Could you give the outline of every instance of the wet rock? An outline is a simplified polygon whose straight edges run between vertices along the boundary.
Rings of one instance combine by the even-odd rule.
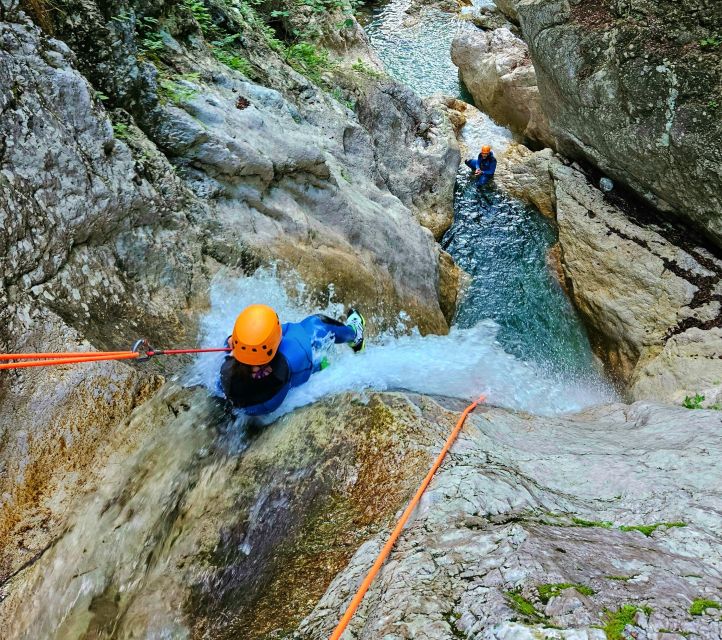
[[[69,527],[45,553],[4,586],[7,595],[0,604],[2,637],[43,637],[56,628],[129,639],[143,633],[258,638],[274,633],[299,638],[327,638],[351,595],[373,561],[392,524],[451,429],[463,402],[401,394],[344,394],[290,414],[249,440],[201,391],[168,387],[113,436],[127,444],[98,472],[95,490],[70,506]],[[602,614],[630,604],[652,608],[645,630],[651,635],[666,627],[713,638],[719,623],[712,618],[688,615],[689,602],[719,588],[721,526],[713,513],[722,506],[718,415],[642,403],[601,407],[571,416],[541,418],[484,406],[474,413],[352,622],[351,631],[360,637],[447,638],[454,634],[527,637],[545,633],[560,638],[602,639]],[[539,600],[538,587],[552,583],[564,587],[546,610]],[[648,536],[629,526],[662,523]],[[587,586],[594,593],[582,596],[566,583]],[[706,451],[703,471],[698,464],[700,451]]]
[[[460,154],[453,128],[446,111],[438,100],[422,100],[408,88],[392,80],[382,80],[371,83],[364,91],[356,104],[359,121],[372,137],[377,165],[384,185],[415,213],[420,223],[432,231],[436,239],[440,238],[453,221],[453,193]]]
[[[600,626],[603,608],[615,612],[627,603],[646,603],[654,610],[664,610],[674,621],[668,628],[687,628],[692,622],[682,593],[695,593],[697,581],[684,577],[687,562],[705,563],[703,548],[679,557],[679,532],[691,548],[696,546],[691,528],[705,529],[713,522],[704,515],[697,525],[667,530],[654,538],[619,529],[618,517],[638,521],[656,520],[648,507],[664,503],[667,489],[656,485],[650,473],[660,474],[666,488],[679,481],[670,477],[669,468],[679,469],[672,454],[658,473],[648,463],[650,436],[639,431],[648,429],[664,439],[679,438],[680,451],[688,450],[677,420],[693,420],[689,412],[640,404],[629,407],[604,408],[539,424],[538,419],[515,417],[509,422],[494,411],[473,417],[454,453],[453,461],[442,471],[350,624],[351,633],[363,639],[383,636],[445,638],[461,635],[472,637],[510,637],[605,638]],[[380,535],[359,549],[347,569],[336,578],[311,615],[301,624],[297,638],[326,638],[384,540]],[[537,587],[551,583],[576,583],[588,586],[594,593],[580,598],[572,589],[562,591],[560,606],[545,611],[538,601]],[[602,488],[595,480],[597,463],[604,478],[609,479],[609,463],[619,472],[620,465],[628,469],[618,487]],[[592,508],[595,514],[586,526],[564,526],[562,513]],[[635,567],[643,568],[649,580],[635,585],[611,579]],[[714,439],[717,417],[711,411],[704,414],[708,437]],[[716,623],[710,620],[696,631],[703,637],[714,637]],[[577,473],[564,467],[572,458],[585,467]],[[512,421],[527,432],[514,438]],[[574,442],[574,454],[567,456],[567,438]],[[535,450],[526,464],[521,450]],[[655,445],[654,460],[666,456]],[[647,629],[656,633],[660,628],[655,621]],[[625,413],[624,425],[611,426]],[[716,524],[710,542],[721,534]],[[696,511],[683,506],[684,517]],[[637,441],[643,447],[634,454]],[[700,492],[695,500],[705,501]],[[556,429],[569,429],[561,435]]]
[[[312,290],[325,293],[333,283],[338,301],[362,306],[381,323],[395,323],[402,308],[422,331],[446,332],[448,326],[440,306],[440,252],[429,232],[420,227],[413,212],[381,184],[370,135],[350,112],[270,53],[262,72],[287,93],[255,83],[219,63],[179,15],[178,32],[163,39],[179,70],[177,76],[139,59],[132,20],[110,20],[93,1],[73,7],[76,28],[55,25],[74,47],[49,37],[16,11],[0,24],[0,308],[0,343],[6,353],[128,348],[137,337],[148,337],[155,346],[192,345],[197,339],[197,318],[207,308],[209,283],[219,269],[237,279],[270,262],[301,275]],[[33,540],[15,547],[3,544],[2,575],[10,574],[44,548],[63,525],[65,499],[81,487],[96,455],[105,455],[101,435],[117,426],[158,384],[157,374],[177,371],[183,359],[136,369],[123,364],[95,364],[76,369],[33,369],[3,376],[0,436],[2,513],[0,535],[31,529]],[[428,121],[427,138],[446,127],[430,109],[416,105]],[[444,285],[446,315],[453,315],[454,277]],[[435,189],[428,174],[425,189]],[[434,148],[444,156],[442,141]]]
[[[535,206],[545,216],[554,217],[556,204],[552,177],[550,171],[550,163],[553,162],[554,155],[550,148],[539,152],[533,152],[523,145],[512,144],[500,155],[495,176],[495,183],[510,194]]]
[[[612,370],[623,380],[629,382],[632,397],[678,402],[704,388],[709,397],[716,399],[722,390],[722,365],[720,359],[720,303],[718,290],[722,276],[722,262],[702,248],[676,236],[667,228],[640,224],[606,200],[601,192],[592,187],[584,175],[570,168],[555,163],[552,167],[555,189],[556,207],[565,271],[573,286],[575,302],[593,331],[592,339]]]
[[[538,145],[554,147],[555,141],[541,106],[534,67],[529,57],[527,45],[505,27],[490,32],[462,30],[452,43],[451,55],[453,63],[459,68],[459,75],[473,97],[476,105],[501,124],[509,126],[519,136]]]
[[[629,187],[667,215],[700,229],[719,246],[722,242],[722,173],[722,120],[719,115],[721,68],[718,47],[709,45],[718,35],[719,7],[716,3],[636,0],[627,4],[616,2],[570,2],[555,0],[527,0],[516,3],[524,39],[529,45],[543,108],[562,153],[595,164],[604,174]]]
[[[549,150],[533,152],[521,145],[512,144],[500,155],[495,183],[516,197],[535,205],[543,214],[556,217],[559,227],[559,262],[563,269],[560,281],[568,290],[591,332],[591,337],[597,354],[634,399],[650,399],[680,404],[686,396],[704,395],[703,406],[716,405],[720,400],[722,373],[720,330],[722,261],[679,228],[635,218],[633,204],[613,194],[605,195],[579,167],[567,166]]]

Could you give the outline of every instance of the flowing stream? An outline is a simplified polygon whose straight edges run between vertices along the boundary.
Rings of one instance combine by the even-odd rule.
[[[211,594],[224,594],[229,584],[249,585],[265,557],[255,547],[229,544],[218,574],[199,575],[191,561],[203,545],[204,535],[216,540],[218,519],[203,527],[214,504],[232,523],[220,533],[232,542],[244,526],[261,531],[252,539],[266,541],[269,559],[275,551],[273,535],[281,535],[285,523],[273,521],[271,516],[283,513],[283,502],[278,497],[265,517],[275,524],[265,532],[264,518],[252,511],[249,522],[232,524],[237,509],[232,488],[245,482],[244,474],[235,470],[247,457],[236,454],[246,446],[240,420],[233,422],[203,388],[183,389],[173,384],[135,412],[126,433],[146,439],[131,458],[123,458],[123,445],[101,471],[96,492],[73,504],[68,528],[14,584],[13,638],[115,638],[120,624],[123,637],[189,638],[181,608],[165,604],[182,600],[186,585]],[[555,227],[536,211],[492,189],[478,193],[463,169],[459,174],[455,200],[455,221],[442,243],[472,278],[452,331],[446,336],[420,336],[401,313],[398,330],[372,338],[365,352],[355,355],[345,346],[329,348],[330,366],[292,393],[275,416],[344,390],[400,389],[469,399],[486,392],[490,403],[540,414],[557,414],[613,400],[615,394],[596,371],[583,327],[547,265],[547,253],[555,241]],[[367,27],[373,44],[390,72],[425,96],[438,91],[465,97],[449,58],[449,46],[455,32],[470,26],[452,15],[432,10],[411,25],[403,12],[408,3],[396,0],[370,14]],[[272,270],[259,270],[254,276],[235,281],[219,276],[211,291],[211,309],[202,323],[200,343],[213,347],[223,343],[238,312],[246,305],[261,301],[274,306],[284,321],[294,321],[316,311],[340,316],[344,308],[333,301],[323,309],[315,308],[301,283],[282,279]],[[510,133],[484,116],[468,123],[464,135],[473,149],[483,138],[500,151],[511,141]],[[196,360],[179,382],[186,386],[199,385],[213,391],[221,357],[209,354]],[[241,637],[216,631],[203,637]],[[221,629],[225,619],[220,615],[210,623]],[[220,424],[226,427],[220,439],[215,432]]]
[[[587,336],[578,315],[549,267],[549,252],[558,239],[554,224],[535,209],[495,189],[492,185],[480,191],[470,178],[468,170],[462,165],[458,174],[454,205],[455,221],[441,244],[471,277],[471,284],[458,309],[455,323],[458,328],[469,329],[491,319],[499,326],[497,339],[507,353],[534,364],[553,376],[604,386],[597,371]],[[428,8],[409,14],[410,0],[393,0],[366,11],[364,25],[375,50],[392,76],[408,84],[422,97],[441,92],[472,103],[450,58],[451,42],[462,29],[476,29],[470,22],[455,14]],[[468,121],[462,132],[464,145],[475,152],[483,144],[491,144],[497,156],[502,155],[512,139],[511,133],[481,113]],[[468,12],[488,3],[484,0],[475,0]],[[543,413],[548,407],[538,407]]]

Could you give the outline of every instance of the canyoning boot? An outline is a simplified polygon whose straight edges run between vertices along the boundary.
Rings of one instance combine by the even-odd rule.
[[[349,309],[347,316],[346,325],[352,328],[355,332],[355,338],[349,345],[355,353],[363,350],[365,346],[365,339],[364,335],[365,327],[365,321],[362,315],[354,309]]]

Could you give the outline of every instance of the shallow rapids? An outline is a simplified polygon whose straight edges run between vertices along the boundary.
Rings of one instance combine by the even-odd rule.
[[[548,364],[525,361],[507,352],[499,342],[499,325],[490,320],[483,320],[465,328],[454,327],[447,336],[422,336],[412,328],[408,329],[402,316],[397,331],[369,337],[366,350],[358,355],[343,345],[329,347],[330,367],[312,376],[308,383],[292,391],[278,412],[266,418],[269,422],[298,407],[309,404],[325,396],[345,391],[384,390],[407,390],[419,393],[471,399],[483,392],[492,404],[543,415],[573,411],[615,399],[612,390],[597,376],[555,367]],[[260,270],[253,276],[237,280],[218,278],[211,291],[211,310],[203,321],[201,343],[208,346],[222,344],[230,332],[237,313],[248,304],[263,302],[273,305],[283,321],[296,321],[314,312],[340,316],[344,308],[332,300],[325,308],[314,307],[302,285],[283,284],[275,271]],[[218,371],[224,355],[208,354],[198,360],[189,374],[187,384],[202,384],[214,393]],[[396,335],[405,330],[408,335]]]

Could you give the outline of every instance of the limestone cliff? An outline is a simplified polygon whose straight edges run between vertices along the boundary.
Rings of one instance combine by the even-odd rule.
[[[702,231],[718,245],[722,244],[722,142],[722,62],[719,26],[722,21],[722,5],[714,0],[624,0],[593,0],[578,2],[563,0],[522,0],[512,3],[517,11],[523,38],[528,43],[544,111],[563,154],[593,163],[603,172],[625,184],[668,215]]]

